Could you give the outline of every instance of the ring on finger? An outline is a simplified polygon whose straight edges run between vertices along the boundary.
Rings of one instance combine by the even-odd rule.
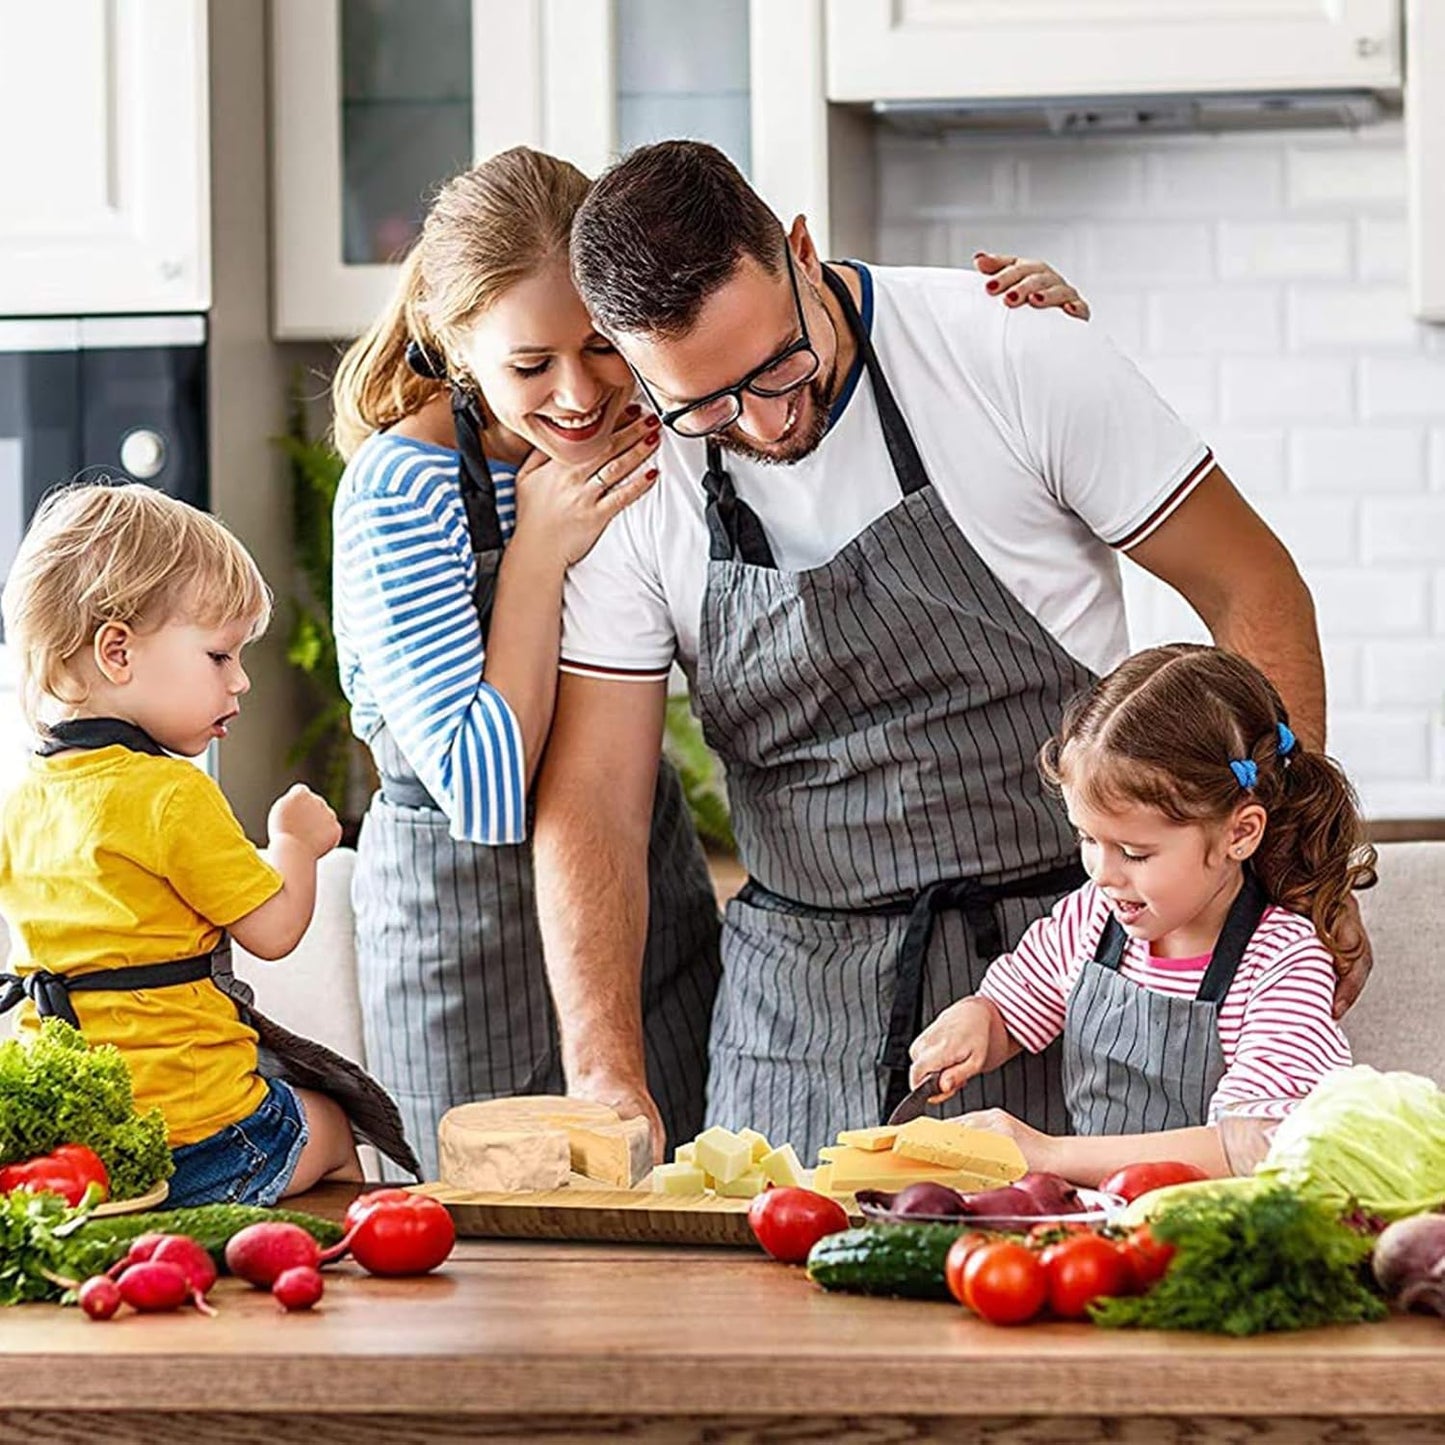
[[[595,483],[600,492],[604,494],[609,491],[611,485],[603,474],[603,470],[600,469],[591,476],[590,481]]]

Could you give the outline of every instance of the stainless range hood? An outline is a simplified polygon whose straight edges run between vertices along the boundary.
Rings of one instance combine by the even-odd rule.
[[[873,101],[870,108],[889,128],[911,134],[934,135],[961,131],[983,136],[1083,136],[1092,134],[1198,132],[1226,132],[1333,127],[1359,128],[1400,113],[1399,98],[1368,90],[1333,89],[1276,93],[1236,93],[1058,97],[1013,99]]]

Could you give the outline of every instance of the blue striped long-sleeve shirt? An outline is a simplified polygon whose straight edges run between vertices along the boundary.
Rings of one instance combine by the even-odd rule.
[[[484,647],[473,599],[476,572],[458,478],[459,458],[455,451],[406,438],[376,433],[355,452],[342,479],[334,509],[333,617],[342,687],[350,701],[353,731],[367,742],[384,723],[425,786],[445,812],[454,838],[492,846],[522,842],[526,835],[525,758],[520,725],[502,695],[483,681]],[[504,538],[515,524],[515,471],[493,466]]]

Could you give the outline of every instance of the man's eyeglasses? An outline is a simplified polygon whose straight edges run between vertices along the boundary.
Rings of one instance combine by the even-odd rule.
[[[819,369],[820,360],[810,341],[790,248],[785,245],[784,250],[801,337],[752,370],[737,383],[670,411],[665,411],[659,406],[646,381],[634,367],[634,374],[644,393],[663,423],[680,435],[696,438],[711,435],[732,425],[742,412],[742,393],[746,391],[763,398],[776,398],[792,392],[812,379]]]

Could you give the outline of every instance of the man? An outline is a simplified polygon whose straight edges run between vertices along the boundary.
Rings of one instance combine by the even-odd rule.
[[[1102,335],[1057,316],[997,307],[975,273],[822,264],[801,216],[785,232],[725,156],[702,143],[669,142],[636,150],[598,181],[573,225],[573,275],[600,328],[618,347],[666,424],[659,485],[615,521],[570,578],[556,719],[539,787],[535,842],[538,903],[570,1090],[651,1117],[637,980],[646,918],[646,825],[670,664],[684,666],[707,738],[723,759],[748,886],[726,911],[721,988],[712,1029],[708,1121],[756,1128],[811,1155],[840,1129],[877,1123],[906,1091],[909,1045],[923,1019],[975,986],[988,962],[1083,877],[1064,810],[1041,785],[1034,762],[1068,698],[1125,655],[1127,643],[1116,551],[1124,551],[1188,598],[1220,643],[1253,658],[1277,683],[1299,735],[1318,744],[1324,733],[1323,676],[1310,596],[1282,545],[1236,492],[1205,446]],[[1000,1107],[1046,1131],[1065,1128],[1057,1055],[1050,1051],[973,1082],[954,1108]]]

